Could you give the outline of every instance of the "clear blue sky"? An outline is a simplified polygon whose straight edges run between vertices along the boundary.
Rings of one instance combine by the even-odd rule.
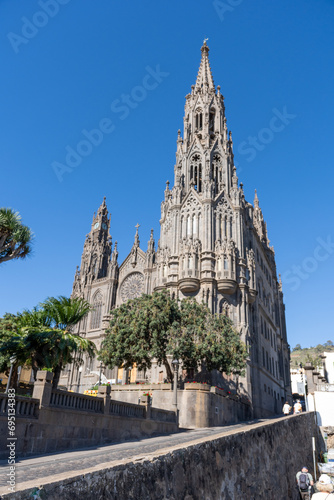
[[[228,128],[232,130],[239,178],[244,184],[246,199],[253,201],[255,187],[268,225],[269,238],[275,247],[278,270],[283,276],[289,343],[311,346],[334,338],[332,317],[334,269],[333,188],[334,29],[334,0],[282,0],[278,2],[235,0],[196,2],[185,0],[179,2],[88,0],[2,0],[0,4],[0,54],[2,69],[0,81],[0,115],[1,129],[0,152],[0,205],[18,210],[35,235],[33,256],[25,261],[12,261],[0,266],[0,315],[32,307],[50,295],[70,295],[76,265],[79,265],[85,236],[89,230],[93,214],[105,196],[112,215],[111,230],[113,241],[118,240],[120,263],[130,250],[138,222],[142,249],[146,250],[151,226],[158,240],[160,209],[166,179],[173,181],[177,131],[182,125],[185,96],[195,82],[200,60],[200,48],[205,37],[209,37],[210,59],[215,83],[220,85],[225,98]],[[78,166],[57,176],[52,165],[65,162],[67,147],[75,149],[81,144],[83,155]],[[95,137],[96,145],[85,151],[83,130],[95,129],[104,121],[105,133]],[[120,102],[129,94],[136,97],[120,108]],[[160,77],[147,77],[158,68]],[[274,120],[276,114],[283,114],[283,121]]]

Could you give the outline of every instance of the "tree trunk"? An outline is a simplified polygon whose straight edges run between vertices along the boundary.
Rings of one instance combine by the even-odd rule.
[[[33,376],[35,382],[37,378],[37,373],[39,369],[37,365],[34,363],[32,366]]]
[[[59,381],[61,373],[62,365],[58,365],[54,368],[53,373],[54,373],[53,382],[53,389],[57,389],[57,388]]]
[[[8,388],[14,388],[16,392],[18,389],[18,365],[14,365],[13,368],[12,375],[10,383],[10,387]]]
[[[163,363],[166,369],[167,380],[170,384],[173,380],[174,376],[169,363],[167,359],[165,359]]]

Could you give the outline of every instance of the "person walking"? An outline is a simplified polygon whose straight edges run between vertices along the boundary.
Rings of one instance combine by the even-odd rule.
[[[297,400],[295,404],[294,405],[294,414],[298,414],[302,412],[302,406],[300,402],[300,400]]]
[[[289,415],[290,411],[291,411],[291,407],[288,402],[284,402],[286,403],[283,405],[282,413],[283,411],[284,415]]]
[[[297,484],[299,488],[301,500],[308,500],[312,497],[310,496],[311,490],[311,488],[314,484],[312,475],[308,472],[308,468],[304,465],[301,470],[296,474],[296,478]]]
[[[322,474],[319,479],[316,483],[315,488],[317,492],[312,495],[312,500],[334,500],[334,488],[330,477],[326,474]]]

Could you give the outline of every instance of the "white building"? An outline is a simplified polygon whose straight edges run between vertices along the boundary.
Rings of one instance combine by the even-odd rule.
[[[324,352],[322,356],[323,362],[324,377],[325,377],[329,384],[334,384],[334,352]]]

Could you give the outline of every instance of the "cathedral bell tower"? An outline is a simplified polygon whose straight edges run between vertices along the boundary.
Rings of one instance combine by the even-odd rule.
[[[174,187],[170,190],[168,181],[161,209],[161,236],[157,256],[159,290],[164,287],[170,288],[180,297],[192,295],[205,302],[212,312],[221,312],[225,295],[231,296],[237,291],[239,266],[244,266],[246,261],[239,262],[240,258],[246,257],[240,219],[241,206],[244,201],[242,186],[238,188],[238,180],[234,164],[232,134],[227,128],[226,121],[224,99],[219,86],[215,87],[208,58],[209,49],[205,40],[201,49],[201,60],[196,82],[191,88],[191,92],[186,96],[183,139],[179,130],[177,140],[176,163],[174,169]]]
[[[108,212],[106,204],[106,197],[103,201],[96,214],[94,213],[93,219],[90,232],[86,236],[81,262],[80,278],[81,288],[91,284],[98,279],[103,278],[107,276],[112,246],[112,239],[109,233],[110,227],[110,216],[108,216]]]

